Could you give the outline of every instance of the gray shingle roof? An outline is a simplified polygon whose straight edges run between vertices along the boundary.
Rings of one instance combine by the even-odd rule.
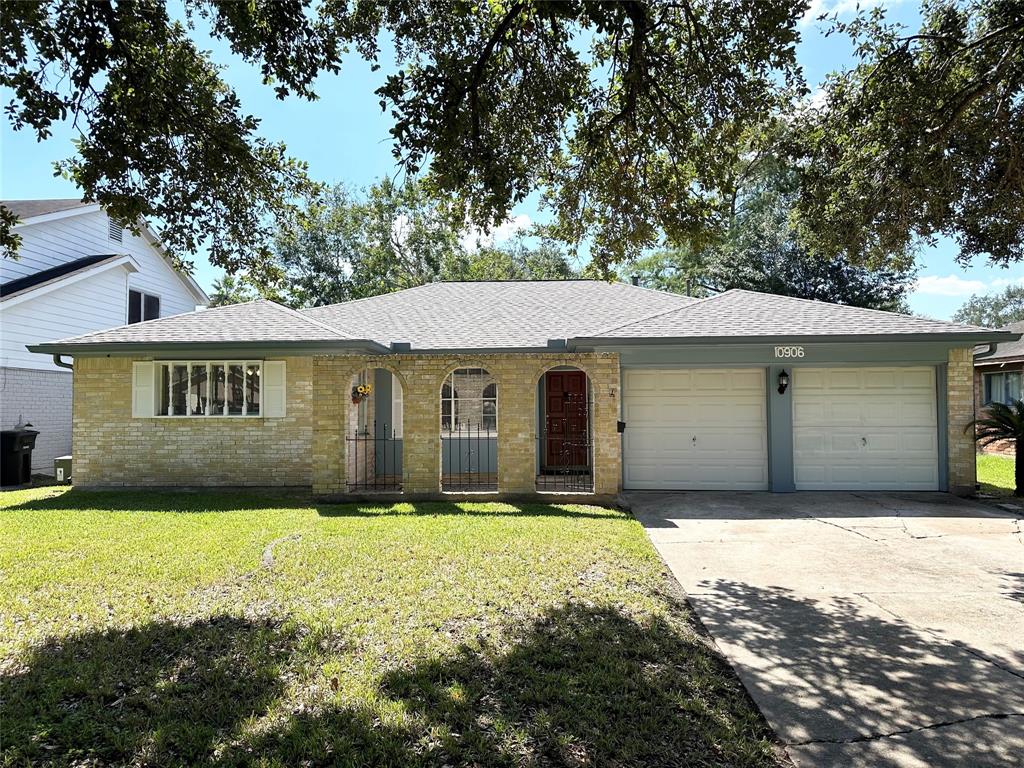
[[[576,339],[587,345],[626,340],[692,339],[706,341],[733,338],[831,337],[967,335],[973,343],[1000,338],[999,331],[910,316],[738,290],[699,300],[623,284],[594,281],[438,282],[391,294],[330,306],[298,311],[264,300],[215,308],[140,323],[31,347],[34,351],[71,353],[83,349],[135,345],[250,345],[267,344],[356,347],[382,352],[394,342],[410,343],[413,350],[545,349],[551,339]]]
[[[342,341],[351,338],[294,310],[264,299],[251,302],[201,310],[86,334],[53,343],[67,346],[128,343],[135,344],[220,343]]]
[[[1,206],[13,212],[21,220],[43,215],[92,205],[92,203],[84,202],[79,199],[71,198],[69,199],[44,199],[22,200],[4,200],[0,201]]]
[[[695,301],[691,298],[621,283],[583,280],[532,281],[438,282],[399,292],[341,304],[303,310],[303,314],[329,324],[357,338],[371,339],[383,344],[410,342],[413,349],[487,349],[545,347],[549,339],[562,339],[586,335],[610,326],[620,324],[656,313],[687,306]]]
[[[976,360],[978,365],[988,364],[1007,359],[1024,358],[1024,339],[1004,342],[997,344],[996,351],[993,355]],[[1007,331],[1019,334],[1024,334],[1024,321],[1009,324],[999,330]]]
[[[992,334],[993,330],[919,317],[736,289],[695,302],[684,308],[655,315],[636,321],[607,328],[589,337],[613,339],[642,338],[697,338],[835,336],[943,334]]]

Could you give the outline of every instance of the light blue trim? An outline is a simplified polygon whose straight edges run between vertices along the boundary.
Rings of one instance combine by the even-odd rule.
[[[793,440],[793,417],[792,394],[797,373],[790,367],[779,365],[768,366],[766,379],[769,481],[770,490],[774,492],[786,493],[795,491]],[[790,377],[790,383],[784,394],[778,393],[778,375],[785,369]]]
[[[938,487],[940,491],[948,492],[949,488],[948,422],[947,364],[936,365],[936,391],[937,425],[938,475]]]
[[[949,349],[963,346],[941,342],[917,342],[913,343],[829,343],[794,345],[758,344],[736,344],[713,346],[664,345],[626,346],[621,345],[596,347],[596,352],[618,352],[622,368],[722,367],[765,367],[770,365],[821,367],[877,365],[936,365],[945,363],[948,359]],[[801,346],[805,352],[803,358],[775,358],[775,346]]]

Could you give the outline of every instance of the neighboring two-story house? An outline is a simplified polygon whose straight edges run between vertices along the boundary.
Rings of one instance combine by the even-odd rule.
[[[15,230],[23,240],[16,258],[0,257],[0,427],[7,430],[23,419],[40,432],[33,455],[33,471],[51,473],[55,457],[71,453],[72,371],[56,364],[50,356],[31,353],[25,347],[43,340],[89,332],[192,311],[208,303],[208,297],[192,278],[176,270],[162,252],[155,236],[146,228],[139,237],[105,214],[99,206],[71,199],[1,201],[20,218]]]

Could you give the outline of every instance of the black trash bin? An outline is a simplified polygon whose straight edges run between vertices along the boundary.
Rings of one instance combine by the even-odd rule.
[[[0,431],[0,485],[9,486],[25,484],[31,482],[31,457],[38,431],[29,429],[13,429]]]

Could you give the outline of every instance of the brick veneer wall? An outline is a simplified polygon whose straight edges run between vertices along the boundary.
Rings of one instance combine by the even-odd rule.
[[[949,486],[950,492],[960,495],[974,494],[976,479],[976,455],[975,442],[969,428],[970,422],[974,419],[975,399],[973,354],[971,348],[950,349],[947,367],[947,386]]]
[[[412,495],[431,495],[440,492],[440,391],[446,374],[457,368],[485,368],[493,378],[498,387],[498,493],[514,495],[535,493],[536,477],[537,383],[545,371],[557,366],[575,366],[587,372],[593,394],[594,492],[601,495],[612,495],[619,490],[621,474],[620,438],[616,428],[619,412],[619,356],[605,353],[542,354],[486,354],[469,356],[395,355],[379,358],[356,356],[319,356],[313,359],[314,399],[316,403],[313,420],[313,489],[316,494],[335,495],[345,492],[345,446],[341,434],[351,402],[338,395],[355,372],[365,367],[380,367],[393,372],[403,388],[403,492]]]
[[[89,486],[111,485],[280,486],[310,486],[312,478],[310,447],[312,439],[312,358],[286,357],[287,395],[286,416],[281,418],[200,417],[194,418],[132,418],[132,359],[122,358],[76,358],[74,373],[73,477],[76,485]],[[347,397],[349,392],[338,390],[337,397]]]

